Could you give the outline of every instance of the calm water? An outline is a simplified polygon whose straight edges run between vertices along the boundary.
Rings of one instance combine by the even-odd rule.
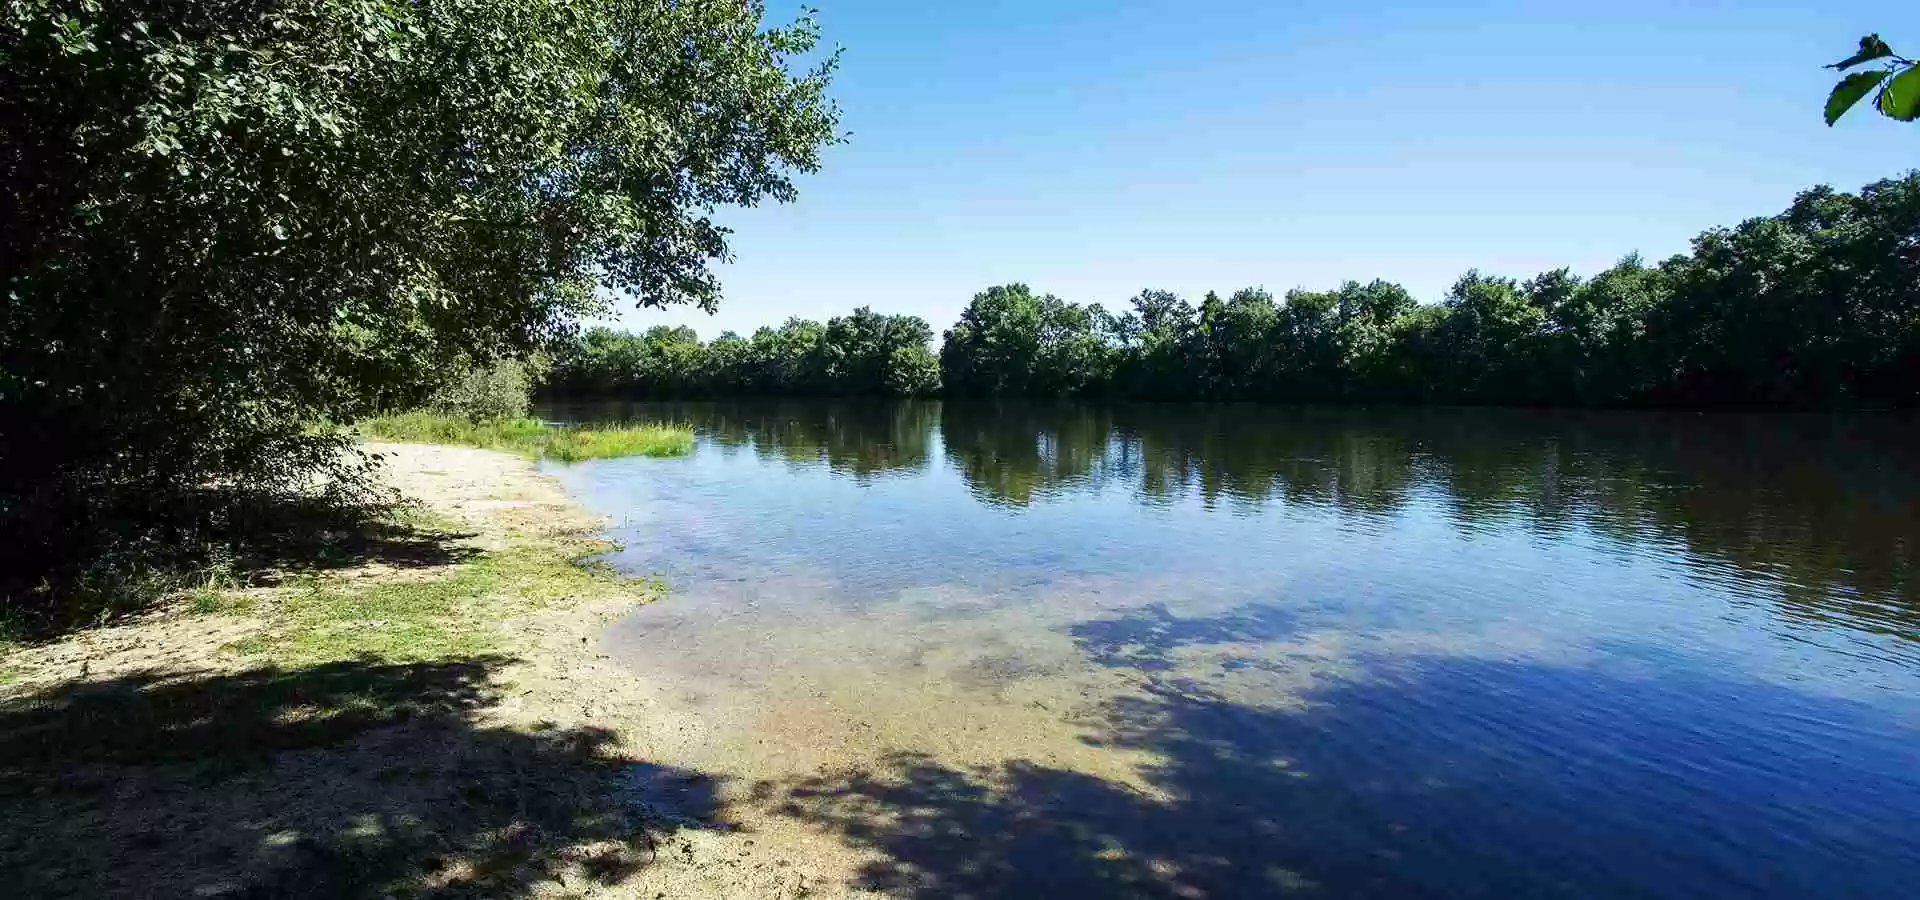
[[[555,409],[563,419],[674,419],[701,430],[692,459],[605,461],[555,470],[582,501],[613,518],[622,569],[665,577],[673,595],[613,627],[623,662],[671,685],[708,725],[676,747],[755,785],[737,797],[871,852],[856,885],[903,895],[1202,896],[1899,897],[1920,886],[1920,428],[1902,419],[1484,411],[1310,411],[1237,406],[1120,408],[799,402]]]

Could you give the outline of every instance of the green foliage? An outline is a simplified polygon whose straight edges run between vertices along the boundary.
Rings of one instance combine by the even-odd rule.
[[[583,427],[558,428],[550,432],[539,445],[540,455],[563,462],[576,462],[584,460],[636,456],[661,457],[683,456],[691,452],[694,444],[694,433],[685,427],[662,425],[638,425],[633,426]]]
[[[1875,33],[1861,38],[1858,51],[1850,57],[1826,67],[1843,71],[1865,63],[1883,61],[1883,68],[1846,74],[1833,90],[1825,106],[1825,120],[1830,127],[1870,92],[1880,87],[1873,106],[1883,115],[1901,121],[1913,121],[1920,117],[1920,69],[1914,61],[1898,55]]]
[[[1111,396],[1153,399],[1512,404],[1747,406],[1806,408],[1916,405],[1920,392],[1920,172],[1871,185],[1855,196],[1818,188],[1802,193],[1787,212],[1700,234],[1691,252],[1650,268],[1635,255],[1585,281],[1560,268],[1521,282],[1475,272],[1461,276],[1439,306],[1421,306],[1397,284],[1349,282],[1333,292],[1290,290],[1280,302],[1261,289],[1207,295],[1198,308],[1168,291],[1144,291],[1119,318],[1013,284],[980,292],[948,333],[940,360],[947,391],[957,396]]]
[[[1198,307],[1169,291],[1143,290],[1119,316],[1010,283],[976,294],[946,335],[938,357],[938,381],[948,396],[1564,405],[1754,406],[1796,408],[1920,405],[1920,172],[1848,194],[1820,187],[1802,193],[1784,213],[1702,233],[1689,253],[1650,267],[1636,254],[1586,280],[1558,268],[1522,281],[1470,271],[1454,284],[1440,305],[1423,306],[1398,284],[1350,281],[1331,291],[1292,290],[1279,300],[1260,288],[1206,296]],[[936,378],[920,321],[862,311],[825,325],[798,320],[744,339],[729,334],[703,345],[689,329],[656,328],[640,335],[592,330],[561,351],[549,389],[564,393],[687,396],[726,394],[916,394],[932,391]]]
[[[1909,65],[1906,69],[1893,77],[1876,97],[1876,108],[1884,115],[1902,121],[1913,121],[1920,116],[1920,68]]]
[[[831,394],[913,396],[933,393],[939,386],[938,364],[930,350],[931,328],[918,317],[881,315],[864,308],[824,324],[794,318],[778,329],[762,327],[749,339],[728,333],[704,344],[690,328],[658,326],[636,335],[603,328],[592,329],[556,347],[551,375],[543,385],[548,392],[573,395],[692,396],[748,394]]]
[[[533,386],[533,364],[517,359],[502,359],[486,365],[471,367],[460,373],[428,398],[424,408],[443,415],[459,416],[475,422],[525,418],[530,413],[530,399]]]
[[[1703,232],[1687,253],[1650,266],[1636,254],[1585,280],[1562,267],[1522,280],[1470,271],[1455,282],[1440,305],[1422,306],[1399,284],[1350,281],[1331,291],[1291,290],[1279,299],[1259,287],[1206,295],[1198,306],[1166,290],[1143,290],[1120,316],[1011,283],[976,294],[946,334],[934,367],[923,322],[860,310],[824,325],[799,319],[744,339],[730,334],[703,345],[690,329],[660,327],[635,336],[597,328],[562,346],[546,389],[557,393],[649,396],[847,394],[912,395],[941,390],[950,397],[1110,398],[1289,402],[1832,408],[1920,406],[1920,172],[1844,194],[1823,187],[1804,191],[1785,212]]]
[[[685,455],[693,449],[693,432],[689,429],[670,425],[652,424],[632,426],[558,426],[532,418],[475,420],[459,415],[419,411],[368,418],[355,426],[368,437],[399,442],[444,444],[503,450],[565,462],[631,456],[669,457]]]
[[[1106,332],[1113,325],[1097,307],[1080,307],[1051,295],[1037,296],[1023,283],[991,288],[975,296],[955,326],[946,333],[940,360],[942,379],[948,392],[957,396],[1012,395],[1068,395],[1078,393],[1103,374]]]
[[[0,542],[0,606],[73,580],[179,492],[222,483],[277,490],[323,474],[338,482],[355,474],[344,436],[307,426],[417,405],[468,362],[521,354],[548,343],[607,294],[649,305],[716,302],[717,286],[708,264],[727,255],[725,231],[710,218],[719,206],[792,198],[791,173],[814,169],[821,148],[836,139],[836,112],[823,95],[834,59],[798,71],[818,37],[811,21],[765,30],[759,0],[449,0],[284,0],[272,3],[179,3],[144,0],[10,0],[0,18],[0,157],[7,206],[0,218]]]
[[[1826,124],[1832,125],[1863,97],[1892,73],[1886,70],[1847,74],[1836,86],[1827,101],[1825,111]]]

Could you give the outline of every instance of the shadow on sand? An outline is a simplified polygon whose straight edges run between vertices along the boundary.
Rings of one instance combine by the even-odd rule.
[[[296,495],[228,488],[191,490],[124,509],[95,511],[93,519],[73,518],[56,523],[0,522],[0,632],[14,640],[31,642],[56,638],[70,630],[120,620],[146,611],[170,597],[201,584],[267,586],[283,583],[289,576],[372,565],[398,569],[439,568],[472,559],[480,552],[468,542],[476,535],[419,523],[415,508],[384,494],[365,496]]]
[[[285,897],[516,897],[557,886],[619,883],[650,862],[659,836],[679,828],[716,827],[713,779],[628,760],[612,750],[613,735],[599,728],[514,728],[489,721],[483,712],[496,701],[495,671],[508,660],[487,658],[456,662],[387,665],[352,662],[205,676],[137,676],[66,685],[0,705],[0,875],[11,897],[178,896]]]

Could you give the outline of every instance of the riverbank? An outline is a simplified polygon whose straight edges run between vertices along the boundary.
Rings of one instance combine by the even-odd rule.
[[[360,551],[331,568],[290,566],[243,588],[210,588],[142,619],[8,652],[0,666],[0,788],[10,810],[0,826],[0,875],[30,896],[798,896],[809,892],[804,859],[753,866],[742,859],[753,842],[721,817],[711,777],[652,764],[641,753],[647,735],[695,728],[599,652],[599,632],[608,620],[657,597],[657,587],[575,562],[606,548],[593,534],[599,526],[526,458],[483,449],[378,443],[386,482],[417,504],[352,542]]]

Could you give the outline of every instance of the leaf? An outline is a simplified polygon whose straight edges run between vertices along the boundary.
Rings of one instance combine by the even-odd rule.
[[[1846,76],[1836,86],[1830,95],[1825,108],[1825,122],[1831,126],[1874,87],[1887,77],[1890,73],[1884,69],[1870,72],[1854,73]]]
[[[1875,34],[1870,34],[1860,39],[1859,50],[1851,57],[1825,67],[1840,70],[1844,70],[1860,63],[1891,56],[1894,51]]]
[[[1886,84],[1876,99],[1876,105],[1882,114],[1900,121],[1913,121],[1920,117],[1920,67],[1909,67]]]

